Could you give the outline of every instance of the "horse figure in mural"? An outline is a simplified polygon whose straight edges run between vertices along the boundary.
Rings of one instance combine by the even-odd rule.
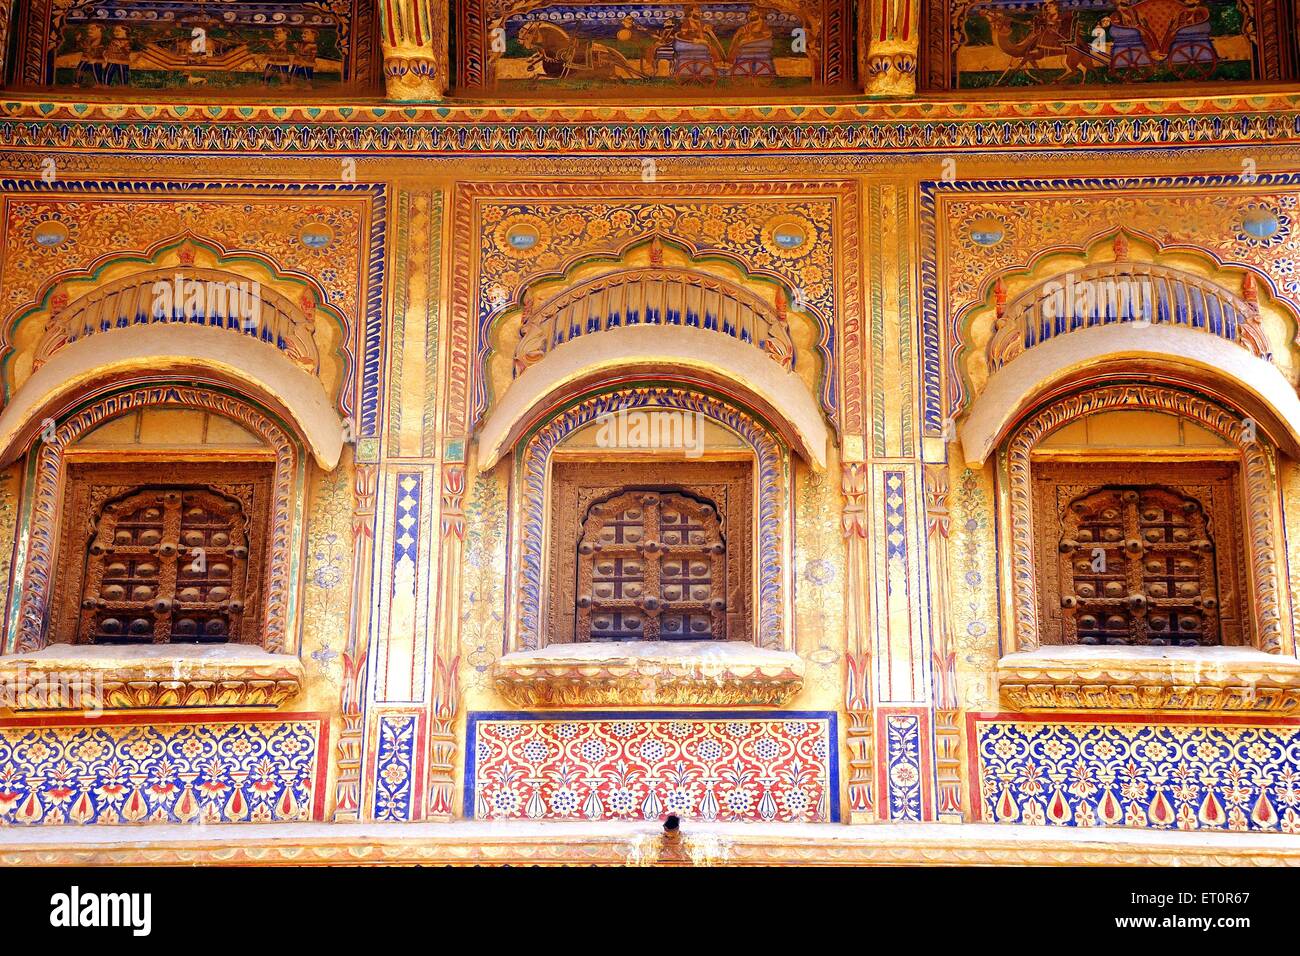
[[[1027,23],[1028,33],[1015,40],[1016,28],[1025,21],[1016,21],[1002,11],[991,9],[981,13],[991,24],[994,42],[1012,61],[997,81],[999,85],[1011,74],[1022,70],[1035,79],[1033,71],[1042,69],[1041,60],[1062,55],[1066,67],[1059,80],[1065,80],[1077,74],[1081,82],[1086,82],[1088,69],[1106,70],[1114,79],[1147,79],[1162,63],[1180,79],[1203,78],[1212,74],[1219,59],[1211,38],[1210,11],[1201,0],[1115,0],[1115,14],[1103,18],[1092,30],[1090,42],[1082,38],[1075,14],[1062,14],[1058,0],[1047,0]]]
[[[529,69],[551,78],[565,78],[584,75],[600,79],[643,79],[646,75],[617,50],[607,45],[588,39],[570,36],[563,28],[548,23],[530,22],[522,27],[518,35],[518,43],[533,53],[528,62]]]

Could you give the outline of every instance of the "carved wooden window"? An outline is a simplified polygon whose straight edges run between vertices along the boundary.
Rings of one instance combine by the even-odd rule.
[[[50,624],[55,640],[89,644],[228,643],[260,641],[260,583],[265,567],[264,552],[269,469],[258,465],[153,464],[148,466],[78,467],[71,470],[60,566],[68,569],[57,593],[65,595]],[[119,480],[148,472],[171,472],[179,478],[204,469],[225,481],[213,483],[147,482],[120,485]]]
[[[592,505],[586,515],[578,548],[577,618],[575,636],[578,641],[699,640],[726,639],[725,548],[716,507],[710,502],[683,494],[651,490],[632,490]]]
[[[594,506],[606,505],[625,494],[653,492],[677,496],[712,507],[718,537],[723,547],[720,574],[709,568],[709,591],[724,603],[722,637],[735,641],[753,640],[754,591],[753,578],[754,521],[752,460],[740,459],[691,461],[675,460],[595,460],[578,456],[557,461],[553,467],[550,502],[550,537],[545,614],[545,643],[552,644],[592,640],[590,629],[584,634],[578,630],[579,603],[580,592],[580,545],[595,526],[590,517]],[[672,558],[664,557],[651,569],[660,574],[659,585],[670,587],[669,603],[680,600],[679,594],[700,593],[703,583],[688,562],[682,569]],[[676,639],[684,620],[674,611],[658,617],[660,640]],[[714,639],[714,612],[710,609],[709,626],[701,639]],[[627,566],[620,566],[617,577],[630,580]],[[596,576],[593,562],[593,588]]]
[[[1199,646],[1242,643],[1242,623],[1239,618],[1240,518],[1233,472],[1229,465],[1194,463],[1128,467],[1074,463],[1037,468],[1038,567],[1044,579],[1041,591],[1045,644]],[[1156,480],[1140,483],[1133,479],[1144,477]]]

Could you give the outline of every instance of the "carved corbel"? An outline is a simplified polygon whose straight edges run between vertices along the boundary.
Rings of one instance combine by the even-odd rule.
[[[448,89],[449,61],[448,25],[449,5],[431,0],[380,0],[384,79],[388,99],[399,101],[437,101],[444,98]]]
[[[867,94],[886,96],[907,96],[915,93],[920,31],[919,18],[919,0],[870,0],[868,9],[861,20],[860,51],[860,74]]]

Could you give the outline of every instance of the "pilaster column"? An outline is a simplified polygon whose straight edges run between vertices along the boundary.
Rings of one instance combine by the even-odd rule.
[[[364,731],[364,705],[369,635],[370,582],[374,541],[375,500],[378,469],[376,465],[357,463],[355,467],[352,533],[354,562],[352,599],[349,613],[347,637],[343,658],[343,686],[341,696],[342,725],[337,746],[338,772],[334,821],[351,822],[359,820],[361,801],[361,761]]]
[[[865,0],[859,40],[859,72],[866,94],[887,96],[907,96],[915,93],[920,31],[920,0]]]
[[[459,709],[458,672],[459,668],[460,572],[464,554],[465,520],[463,501],[466,488],[466,469],[463,463],[444,463],[442,470],[441,534],[443,539],[438,577],[440,612],[438,616],[433,670],[434,688],[430,733],[428,818],[434,820],[451,820],[454,812],[455,759],[457,744],[455,725]]]
[[[847,713],[846,743],[848,751],[848,781],[849,823],[870,823],[876,819],[874,792],[875,743],[873,730],[872,677],[867,536],[869,523],[867,514],[868,470],[864,462],[843,462],[842,467],[842,531],[847,542],[846,621],[848,644],[845,708]]]
[[[435,0],[379,0],[380,5],[384,79],[388,99],[398,101],[437,101],[445,97],[449,84],[449,4]]]
[[[955,645],[951,628],[951,601],[949,572],[950,524],[949,500],[950,488],[948,464],[924,464],[927,537],[931,556],[932,580],[935,584],[930,603],[933,641],[932,650],[937,782],[937,811],[940,822],[962,822],[961,760],[963,740],[955,661]]]

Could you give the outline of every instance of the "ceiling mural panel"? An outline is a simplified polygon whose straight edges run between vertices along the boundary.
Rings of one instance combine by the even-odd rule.
[[[365,0],[276,3],[246,0],[175,2],[168,0],[31,0],[21,38],[19,81],[23,86],[56,88],[221,91],[231,90],[290,91],[357,89],[368,85],[375,73],[374,4]]]
[[[1110,85],[1275,79],[1282,77],[1279,33],[1270,28],[1280,17],[1277,0],[990,0],[957,0],[952,5],[933,3],[930,14],[930,86],[963,89],[1056,85]]]
[[[627,91],[642,96],[651,91],[741,94],[786,90],[836,89],[851,81],[851,14],[846,0],[718,0],[706,3],[664,3],[538,2],[534,0],[458,0],[457,35],[460,41],[459,85],[467,89],[482,89],[500,93],[580,93],[586,91]]]

